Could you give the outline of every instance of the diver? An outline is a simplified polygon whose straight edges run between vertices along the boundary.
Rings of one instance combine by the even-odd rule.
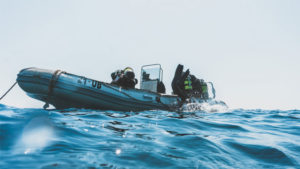
[[[184,81],[189,73],[189,69],[185,72],[183,72],[183,65],[179,64],[176,69],[174,77],[172,81],[172,84],[171,85],[173,90],[173,94],[177,94],[182,100],[186,100],[187,96],[186,92],[184,90]]]
[[[135,75],[133,69],[131,67],[127,67],[123,70],[118,70],[114,72],[111,74],[112,80],[111,84],[113,84],[126,88],[135,88],[135,86],[138,82],[138,81],[135,77]]]
[[[195,76],[191,74],[190,73],[189,68],[187,71],[183,72],[183,65],[179,64],[176,69],[174,77],[172,83],[173,94],[177,94],[183,101],[186,101],[187,99],[192,97],[204,99],[208,99],[208,94],[207,85],[204,81],[203,79],[199,79]]]
[[[188,75],[184,82],[185,87],[185,91],[187,92],[188,97],[194,97],[204,99],[208,99],[209,97],[208,92],[208,88],[207,84],[203,79],[199,79],[195,77],[196,76],[189,74],[191,75]]]

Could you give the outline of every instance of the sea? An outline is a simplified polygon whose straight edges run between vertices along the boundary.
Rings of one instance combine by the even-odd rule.
[[[176,111],[167,111],[157,110],[133,112],[110,111],[82,109],[48,110],[33,108],[18,108],[0,104],[0,169],[53,169],[78,169],[88,169],[105,168],[109,169],[164,168],[177,169],[175,168],[192,169],[237,168],[272,168],[287,169],[300,168],[300,110],[293,110],[233,109],[218,106],[210,107],[206,105],[188,105],[183,109]]]

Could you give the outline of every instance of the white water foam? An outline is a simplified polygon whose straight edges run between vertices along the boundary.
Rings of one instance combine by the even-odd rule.
[[[193,112],[202,111],[210,113],[222,113],[228,111],[228,106],[222,101],[213,100],[211,101],[201,103],[199,102],[188,103],[184,104],[181,108],[181,111],[186,112]]]

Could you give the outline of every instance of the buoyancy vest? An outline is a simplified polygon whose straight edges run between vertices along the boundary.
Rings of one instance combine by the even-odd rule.
[[[187,77],[184,82],[184,90],[188,91],[189,90],[193,90],[191,76],[190,75],[188,76]]]

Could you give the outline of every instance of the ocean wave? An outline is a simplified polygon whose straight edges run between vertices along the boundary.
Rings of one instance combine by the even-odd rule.
[[[296,110],[285,111],[281,110],[250,110],[242,109],[210,111],[203,109],[195,110],[171,112],[156,110],[137,112],[106,111],[79,109],[53,110],[33,109],[21,109],[0,104],[0,151],[1,157],[0,168],[300,168],[300,139],[299,135],[300,127],[299,123],[300,111]]]

